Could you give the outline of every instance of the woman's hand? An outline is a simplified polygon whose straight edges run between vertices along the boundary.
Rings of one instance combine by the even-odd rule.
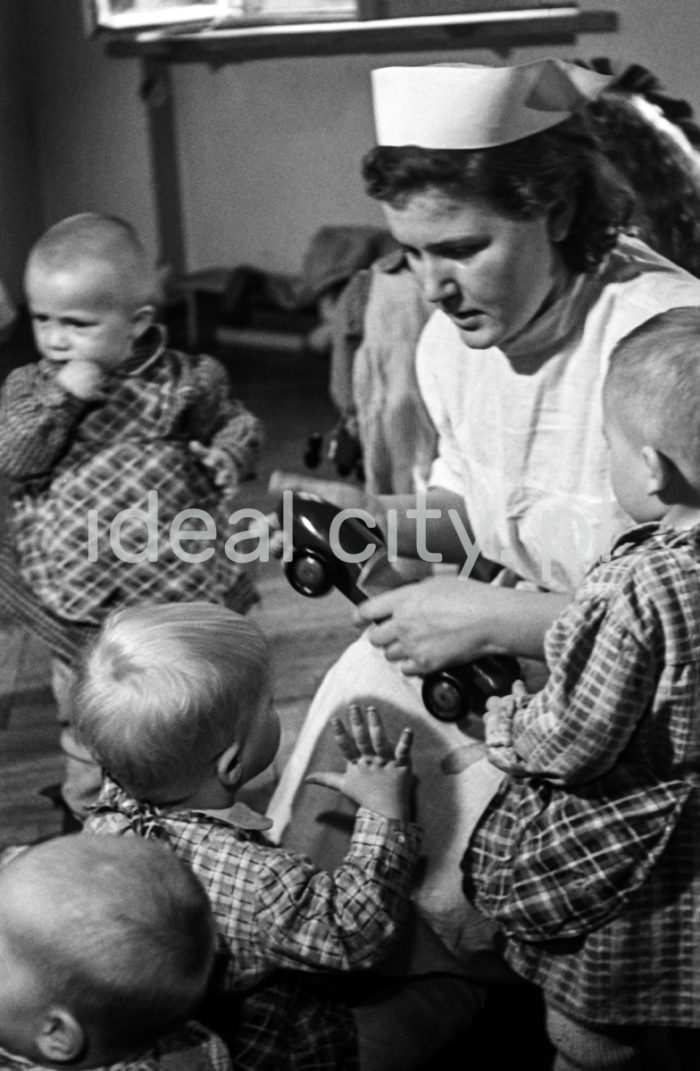
[[[335,740],[347,763],[344,774],[319,772],[308,775],[305,781],[338,790],[356,803],[391,819],[408,820],[413,777],[410,756],[413,737],[409,728],[403,730],[395,747],[387,738],[380,718],[375,708],[369,705],[364,716],[358,704],[350,704],[350,732],[338,717],[333,720]]]
[[[421,675],[450,664],[466,661],[493,651],[489,637],[493,598],[500,591],[480,582],[448,576],[429,578],[376,596],[359,605],[353,614],[357,625],[371,624],[368,636],[373,645],[382,649],[388,661],[399,663],[402,672],[407,675]]]
[[[505,653],[541,660],[545,631],[569,600],[569,596],[499,587],[479,581],[451,576],[436,576],[378,595],[361,604],[354,610],[353,619],[357,626],[371,625],[367,636],[373,645],[382,649],[388,661],[395,662],[405,675],[422,675],[449,665],[472,660],[487,654]]]

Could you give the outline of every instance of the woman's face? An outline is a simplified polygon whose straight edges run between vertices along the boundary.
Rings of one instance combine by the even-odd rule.
[[[555,241],[565,236],[567,222],[565,210],[558,219],[518,220],[505,215],[484,198],[456,198],[434,188],[416,194],[400,207],[383,205],[389,228],[402,247],[427,299],[452,319],[466,343],[476,349],[500,346],[517,337],[536,315],[550,303],[567,277],[567,271]]]

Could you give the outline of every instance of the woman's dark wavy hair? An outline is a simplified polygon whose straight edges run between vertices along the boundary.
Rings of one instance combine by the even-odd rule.
[[[687,151],[664,130],[660,129],[635,106],[633,99],[612,91],[603,94],[589,105],[588,111],[596,133],[607,155],[636,193],[632,222],[636,234],[655,250],[700,278],[700,159],[695,158],[689,147]]]
[[[585,114],[578,112],[560,124],[521,140],[501,146],[476,150],[437,150],[411,146],[377,146],[363,158],[362,171],[368,195],[400,209],[414,194],[436,188],[453,197],[484,197],[506,215],[525,220],[543,217],[573,194],[574,212],[568,234],[558,246],[570,270],[584,273],[594,271],[615,244],[619,234],[627,228],[633,205],[633,192],[605,156]]]

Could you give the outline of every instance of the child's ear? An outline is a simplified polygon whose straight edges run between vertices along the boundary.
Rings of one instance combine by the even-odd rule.
[[[226,749],[218,758],[216,764],[217,775],[221,783],[228,788],[232,788],[239,782],[241,775],[240,746],[238,742],[235,742]]]
[[[668,487],[675,471],[675,465],[667,456],[653,447],[647,445],[642,448],[642,454],[647,470],[647,494],[660,496]]]
[[[140,307],[133,313],[132,322],[134,329],[134,338],[138,338],[154,323],[156,314],[155,306],[147,304]]]
[[[60,1064],[73,1062],[79,1058],[84,1050],[86,1040],[84,1030],[69,1010],[62,1007],[51,1007],[45,1016],[36,1043],[42,1057],[51,1062]]]

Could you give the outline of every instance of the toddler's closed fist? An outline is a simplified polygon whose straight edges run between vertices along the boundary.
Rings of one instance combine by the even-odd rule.
[[[76,397],[83,399],[96,399],[102,397],[105,383],[107,377],[103,369],[98,363],[87,360],[76,359],[65,362],[55,379],[64,389]]]

